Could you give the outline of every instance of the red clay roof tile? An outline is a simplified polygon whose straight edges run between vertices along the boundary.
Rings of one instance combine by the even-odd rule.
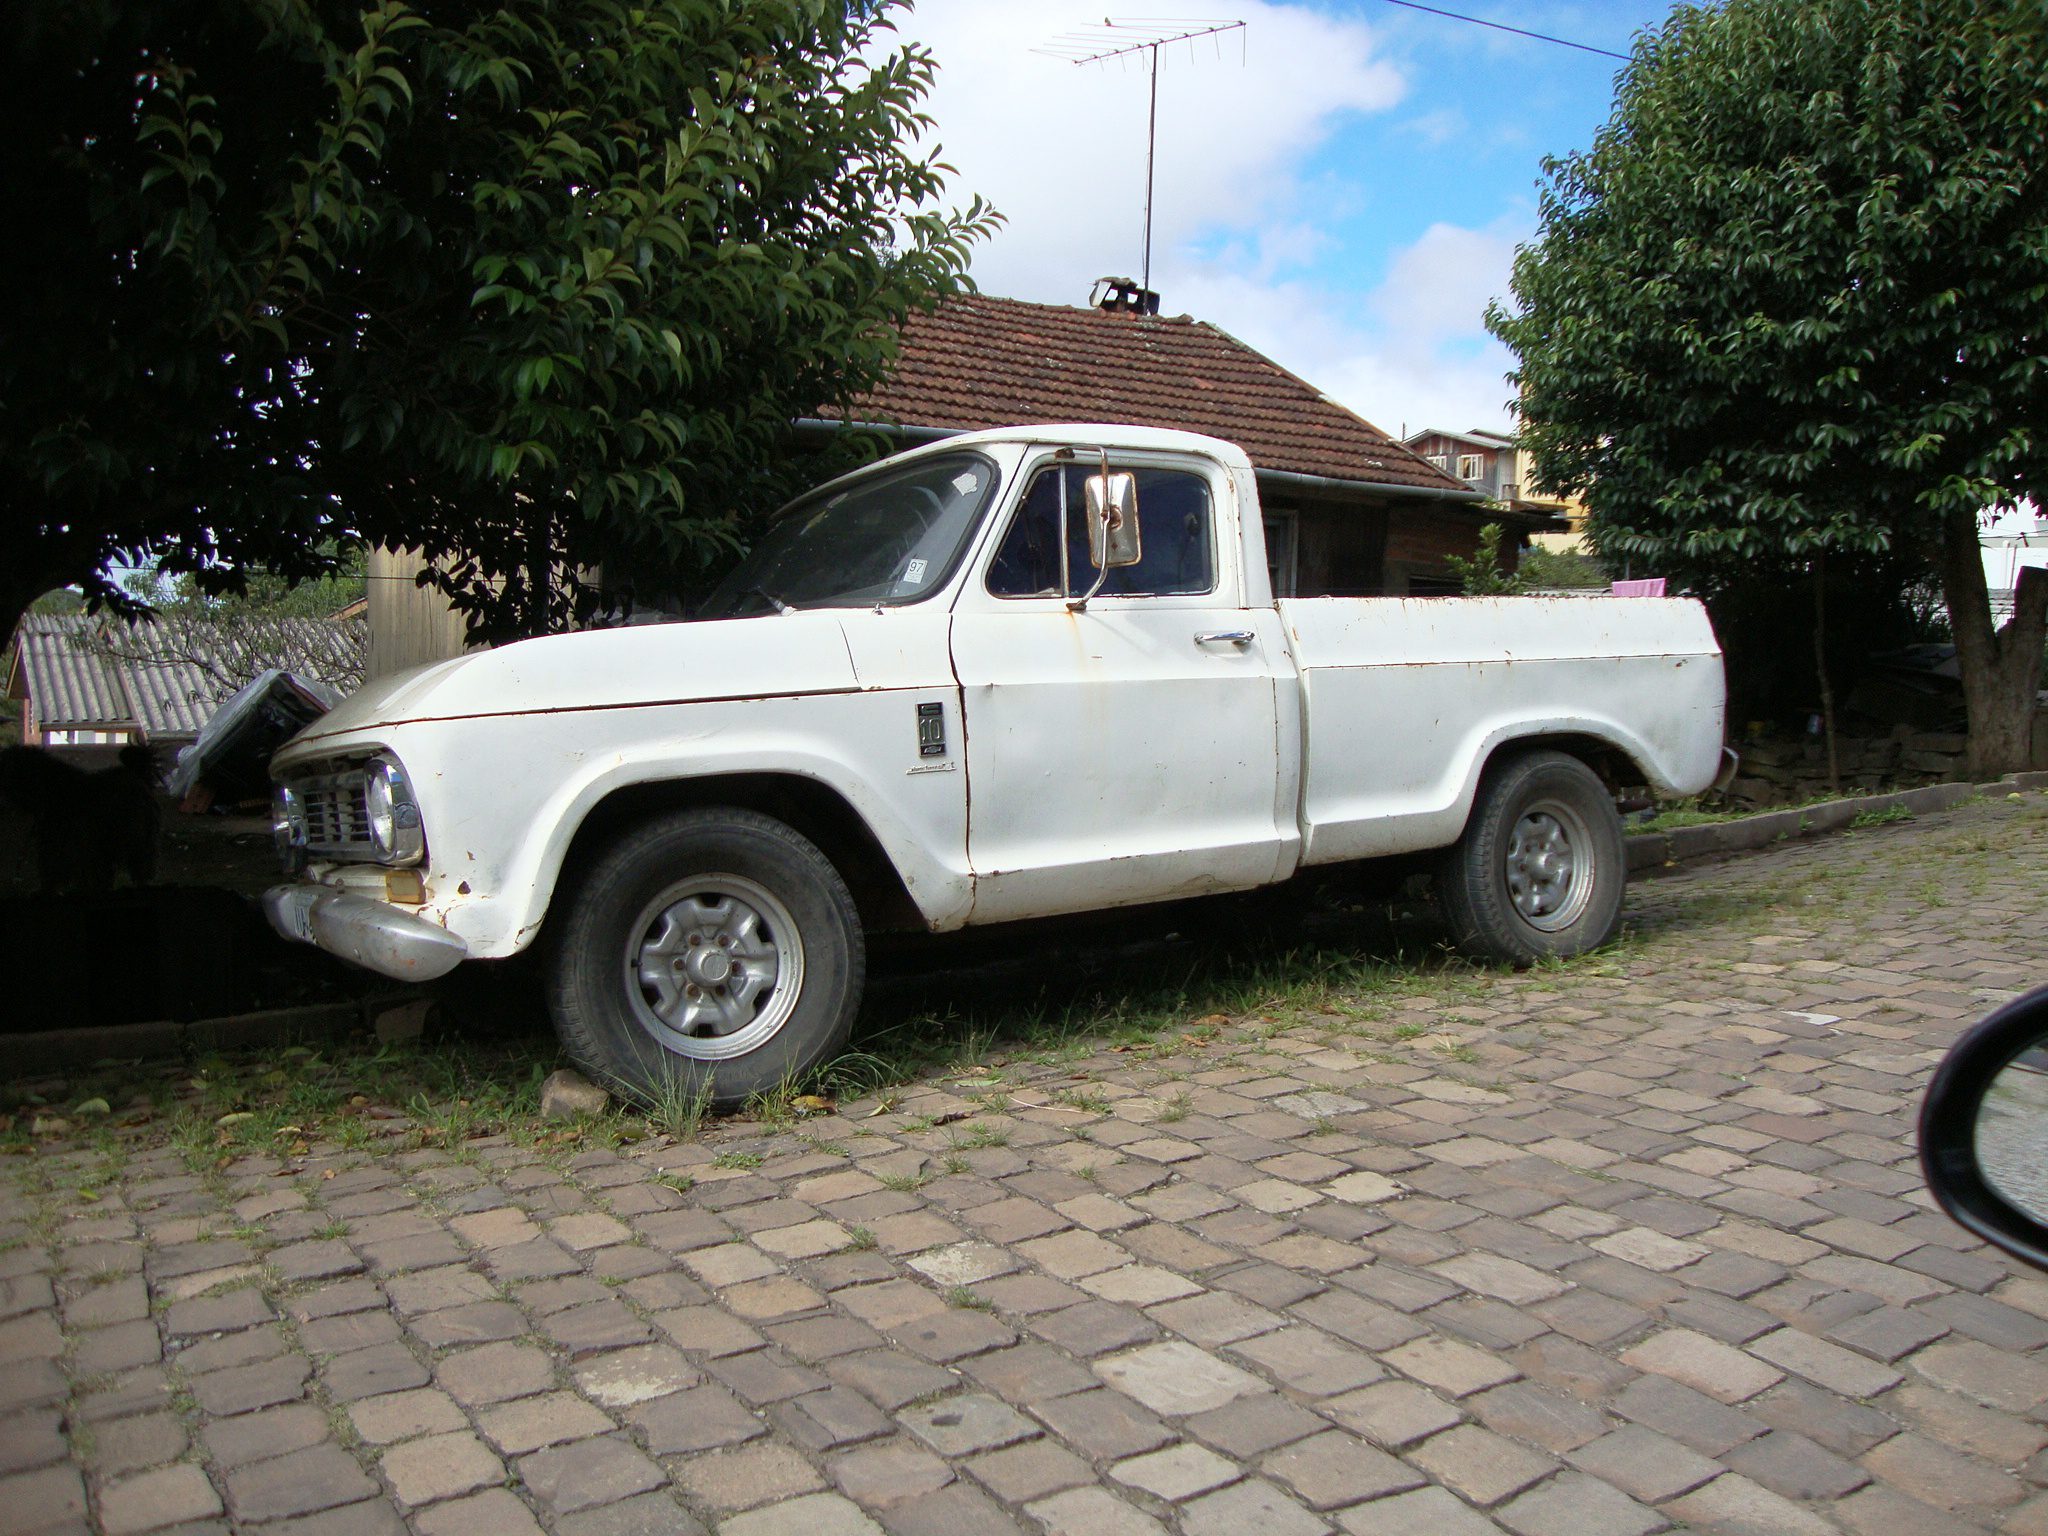
[[[1237,442],[1258,468],[1437,491],[1468,488],[1282,367],[1214,326],[1185,317],[1156,317],[965,294],[946,300],[935,313],[916,315],[904,326],[900,361],[891,381],[858,401],[857,417],[907,426],[968,430],[1014,425],[1099,421],[1195,431]]]

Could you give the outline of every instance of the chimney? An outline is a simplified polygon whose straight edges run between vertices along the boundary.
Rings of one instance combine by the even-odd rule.
[[[1160,297],[1157,291],[1142,287],[1129,277],[1106,276],[1098,279],[1091,289],[1090,304],[1107,313],[1127,313],[1156,316],[1160,309]]]

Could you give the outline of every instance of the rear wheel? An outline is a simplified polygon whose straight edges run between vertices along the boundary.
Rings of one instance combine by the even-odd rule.
[[[1543,750],[1517,756],[1487,769],[1463,838],[1442,857],[1436,876],[1439,903],[1459,947],[1475,957],[1522,964],[1589,951],[1611,938],[1619,921],[1626,870],[1621,822],[1610,793],[1588,766],[1565,753]]]
[[[752,812],[731,808],[678,812],[646,823],[611,844],[577,884],[549,943],[549,1006],[564,1048],[592,1078],[643,1104],[682,1094],[730,1106],[806,1072],[840,1050],[859,1005],[866,970],[861,924],[844,881],[816,847],[787,825]]]

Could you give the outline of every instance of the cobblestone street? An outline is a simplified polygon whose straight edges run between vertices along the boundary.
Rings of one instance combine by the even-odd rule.
[[[1054,1536],[1627,1535],[1669,1528],[1764,1533],[2048,1532],[2048,1280],[1966,1237],[1930,1205],[1911,1142],[1920,1088],[1949,1040],[2000,1001],[2048,978],[2048,794],[2027,794],[1638,881],[1623,944],[1565,967],[1517,974],[1450,971],[1304,1013],[1192,1018],[1168,1041],[943,1077],[777,1129],[733,1121],[690,1141],[560,1155],[497,1137],[424,1151],[391,1119],[365,1148],[329,1144],[195,1172],[180,1149],[138,1130],[118,1160],[83,1145],[0,1161],[0,1532],[465,1533]]]

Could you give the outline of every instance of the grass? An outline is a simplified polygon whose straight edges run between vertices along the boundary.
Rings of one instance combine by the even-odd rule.
[[[1892,806],[1861,812],[1849,822],[1849,829],[1857,830],[1915,820],[1913,813],[1904,806]]]
[[[711,1163],[714,1168],[733,1170],[752,1170],[760,1168],[765,1160],[761,1154],[737,1149],[726,1149],[712,1156]]]

